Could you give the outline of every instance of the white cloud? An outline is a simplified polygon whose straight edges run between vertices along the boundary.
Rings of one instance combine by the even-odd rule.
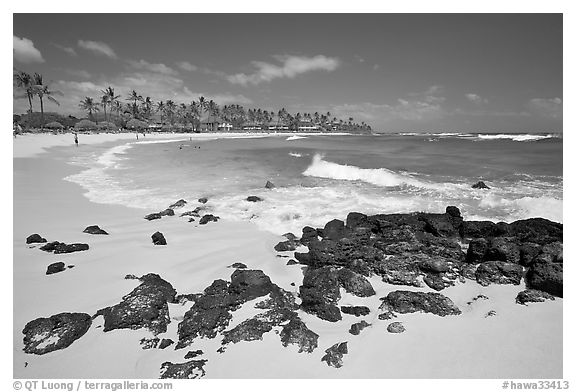
[[[117,59],[117,56],[113,49],[107,44],[103,42],[79,40],[78,42],[78,46],[84,49],[92,52],[99,55],[103,55],[113,59]]]
[[[25,38],[21,38],[14,35],[13,38],[13,50],[14,60],[23,63],[27,64],[32,63],[42,63],[45,61],[42,56],[39,50],[35,47],[33,42],[29,39]]]
[[[150,63],[142,59],[138,61],[129,60],[128,63],[132,68],[140,70],[146,71],[168,75],[176,75],[179,73],[171,67],[169,67],[162,63]]]
[[[469,101],[475,104],[480,105],[486,103],[488,103],[488,100],[484,98],[483,98],[477,94],[473,93],[468,93],[464,95]]]
[[[57,48],[63,51],[72,56],[77,56],[77,54],[74,48],[64,46],[54,43],[52,45]]]
[[[284,55],[280,56],[272,56],[281,64],[275,64],[259,61],[253,61],[252,64],[257,70],[250,74],[240,73],[227,76],[227,80],[232,83],[243,85],[254,84],[254,85],[280,78],[293,78],[298,75],[317,70],[332,71],[339,67],[340,61],[336,58],[332,58],[321,55],[310,57]]]
[[[177,62],[176,65],[181,69],[185,71],[189,71],[190,72],[198,70],[198,67],[186,61],[180,61],[182,62]]]
[[[563,115],[563,107],[561,98],[555,97],[557,98],[535,98],[530,100],[528,106],[530,110],[534,113],[540,116],[555,119],[562,119]]]

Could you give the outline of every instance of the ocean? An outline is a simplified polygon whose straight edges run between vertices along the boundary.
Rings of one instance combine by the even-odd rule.
[[[250,221],[262,229],[279,234],[290,232],[299,234],[303,226],[321,227],[328,221],[336,218],[344,220],[348,213],[354,211],[368,214],[422,211],[443,213],[448,205],[458,206],[466,220],[512,221],[534,217],[541,217],[562,223],[563,198],[562,135],[538,134],[405,133],[370,136],[342,135],[285,136],[273,135],[252,135],[248,137],[197,139],[175,135],[173,139],[149,141],[145,138],[113,147],[87,149],[70,163],[82,166],[82,172],[65,178],[82,186],[86,195],[92,202],[116,204],[143,209],[143,214],[162,210],[180,198],[190,201],[191,210],[199,204],[195,201],[202,196],[208,198],[207,211],[224,219]],[[483,180],[491,189],[472,189],[472,184]],[[263,198],[261,202],[246,202],[248,195]],[[263,187],[269,180],[277,187],[271,190]]]

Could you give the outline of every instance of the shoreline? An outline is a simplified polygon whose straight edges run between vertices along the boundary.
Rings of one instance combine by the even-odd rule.
[[[187,350],[141,350],[138,340],[152,335],[144,330],[120,330],[103,333],[97,317],[86,335],[67,348],[40,356],[27,355],[22,352],[22,328],[27,321],[61,312],[85,312],[93,314],[99,309],[117,303],[137,285],[134,281],[123,279],[126,274],[142,275],[154,272],[173,285],[178,293],[199,293],[215,279],[229,280],[233,270],[227,267],[235,262],[244,262],[251,269],[262,269],[276,285],[289,292],[297,293],[303,270],[301,265],[286,267],[286,259],[277,257],[274,247],[283,237],[259,230],[249,222],[212,222],[202,227],[177,215],[199,204],[192,201],[184,208],[176,210],[176,216],[147,222],[141,209],[91,202],[82,195],[82,187],[62,179],[82,169],[68,163],[66,159],[74,148],[71,141],[64,140],[71,150],[40,145],[44,140],[36,140],[33,146],[14,155],[14,274],[13,373],[15,378],[157,378],[162,361],[182,362],[182,356]],[[562,300],[521,307],[511,301],[521,287],[492,285],[485,288],[470,282],[445,289],[445,293],[460,307],[474,295],[487,294],[494,301],[471,308],[458,318],[448,319],[416,314],[402,317],[411,330],[393,341],[381,325],[355,338],[345,332],[335,332],[332,325],[306,313],[299,314],[309,327],[320,335],[318,350],[311,354],[299,354],[291,347],[283,348],[274,334],[265,335],[264,340],[231,345],[225,355],[217,354],[215,342],[207,341],[194,346],[202,346],[207,355],[206,378],[264,378],[334,378],[562,378],[562,358],[555,353],[562,352],[562,322],[558,325],[555,319],[562,316]],[[36,232],[51,241],[88,242],[91,250],[64,255],[51,255],[25,245],[25,237]],[[326,347],[347,338],[354,344],[364,340],[364,346],[352,346],[344,367],[337,371],[319,361]],[[365,303],[378,306],[377,299],[390,291],[403,288],[370,278],[377,295]],[[170,305],[171,321],[166,336],[174,336],[179,321],[189,306]],[[75,266],[52,276],[45,276],[46,265],[59,260]],[[525,353],[527,341],[535,345],[530,354],[547,355],[546,370],[533,365],[534,357]],[[168,244],[164,249],[153,246],[150,237],[156,229],[165,234]],[[109,232],[109,236],[94,236],[81,232],[88,225],[98,225]],[[541,327],[558,338],[548,341],[534,339]],[[482,316],[494,307],[500,317],[497,323]],[[354,297],[344,296],[341,304],[353,304],[359,302]],[[94,137],[89,143],[120,142],[125,138],[103,141]],[[343,321],[346,325],[359,320],[347,315]],[[510,367],[522,357],[524,368]],[[494,351],[506,354],[493,361]],[[233,319],[245,315],[243,308]],[[387,357],[386,352],[395,352],[395,357]],[[432,365],[428,359],[435,355],[435,361]],[[481,321],[483,329],[474,329]]]

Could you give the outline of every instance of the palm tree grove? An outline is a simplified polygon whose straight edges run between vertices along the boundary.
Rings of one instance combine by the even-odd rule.
[[[277,111],[258,108],[247,108],[238,104],[221,105],[200,95],[197,101],[177,103],[171,100],[160,100],[156,101],[133,90],[123,97],[111,86],[101,91],[101,95],[94,97],[86,96],[78,103],[78,107],[87,115],[83,118],[51,112],[45,112],[45,104],[49,102],[60,106],[55,96],[62,96],[61,92],[52,89],[40,73],[32,75],[23,71],[14,70],[13,74],[14,94],[16,99],[26,99],[29,107],[26,114],[13,116],[14,126],[29,131],[48,128],[53,130],[71,128],[90,131],[99,130],[115,131],[120,130],[146,130],[180,132],[256,131],[277,132],[328,132],[371,133],[371,126],[363,122],[357,124],[351,116],[346,120],[332,116],[330,112],[324,113],[290,113],[284,107]],[[36,111],[39,105],[40,113]]]

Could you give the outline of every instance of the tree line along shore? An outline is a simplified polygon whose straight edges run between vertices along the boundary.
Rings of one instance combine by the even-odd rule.
[[[45,104],[49,103],[60,106],[57,96],[64,96],[62,92],[52,89],[41,74],[36,73],[32,75],[23,71],[14,70],[13,77],[14,95],[15,99],[27,99],[29,107],[26,114],[13,114],[14,132],[75,129],[82,131],[116,131],[125,129],[147,131],[192,132],[230,132],[234,131],[305,132],[371,133],[372,127],[364,122],[357,123],[352,117],[344,119],[333,116],[330,112],[322,113],[290,113],[285,108],[275,111],[259,108],[246,108],[238,104],[221,105],[202,96],[188,104],[171,101],[154,100],[133,90],[126,96],[117,95],[115,89],[110,86],[101,91],[101,96],[95,97],[87,96],[77,104],[87,114],[87,118],[80,118],[70,115],[44,111]],[[34,106],[37,102],[41,112],[34,112]]]

